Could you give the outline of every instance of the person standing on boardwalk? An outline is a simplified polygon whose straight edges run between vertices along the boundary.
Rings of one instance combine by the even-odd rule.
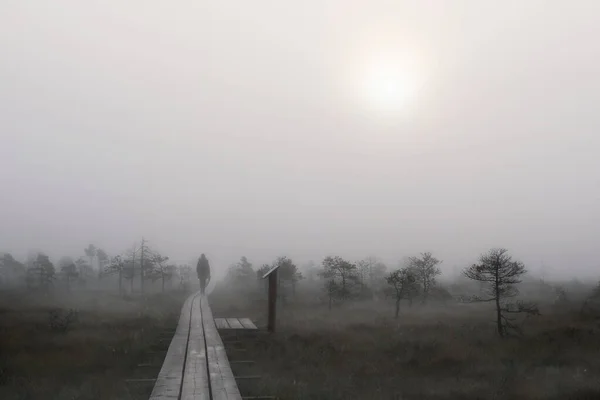
[[[198,278],[200,282],[201,294],[204,295],[206,287],[210,281],[211,277],[210,272],[210,268],[208,260],[204,254],[202,254],[198,261],[197,266],[197,270]]]

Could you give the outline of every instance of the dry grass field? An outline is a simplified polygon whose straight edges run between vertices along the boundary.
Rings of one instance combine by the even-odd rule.
[[[234,350],[231,356],[256,361],[252,372],[263,376],[254,385],[252,392],[276,395],[281,399],[360,399],[445,400],[506,399],[585,400],[600,399],[600,314],[581,313],[579,306],[557,308],[541,304],[542,316],[521,319],[524,336],[500,339],[494,330],[493,312],[488,304],[456,304],[404,307],[398,320],[393,318],[393,305],[384,301],[348,303],[336,306],[330,311],[315,299],[314,293],[298,293],[296,299],[278,308],[278,331],[272,335],[261,335],[244,343],[247,351],[238,356]],[[210,296],[214,317],[250,317],[264,327],[266,323],[266,304],[264,296],[251,293],[245,295],[220,285]]]
[[[582,313],[578,304],[561,308],[541,303],[541,316],[520,319],[524,336],[501,339],[494,332],[493,314],[488,304],[439,304],[403,306],[399,319],[393,318],[393,304],[386,301],[358,301],[335,305],[331,311],[318,299],[314,291],[299,290],[296,297],[278,305],[278,332],[241,340],[245,351],[237,352],[228,344],[230,360],[252,360],[256,362],[243,375],[260,375],[262,379],[238,382],[244,393],[277,395],[281,399],[428,399],[439,400],[462,399],[575,399],[600,399],[600,314],[589,312]],[[147,399],[152,387],[149,383],[126,383],[124,379],[153,378],[158,372],[170,331],[174,329],[186,293],[173,292],[169,294],[149,296],[144,302],[139,298],[122,298],[106,292],[83,292],[67,295],[47,295],[8,291],[0,293],[0,399]],[[219,284],[209,297],[215,317],[250,317],[261,326],[266,325],[266,300],[258,291],[242,292]],[[78,310],[78,318],[63,331],[49,322],[52,310]],[[137,364],[153,364],[157,367],[141,368]]]
[[[158,347],[169,345],[160,341],[167,331],[175,329],[183,301],[187,294],[179,292],[151,295],[143,302],[140,297],[125,299],[108,292],[83,292],[49,295],[20,291],[2,291],[0,295],[0,400],[53,399],[59,400],[126,399],[148,399],[153,384],[143,383],[126,383],[124,379],[156,377],[159,367],[139,368],[140,363],[161,364],[164,354],[151,352]],[[70,309],[77,309],[77,320],[70,323],[66,331],[51,326],[50,316],[55,309],[61,309],[63,314]]]

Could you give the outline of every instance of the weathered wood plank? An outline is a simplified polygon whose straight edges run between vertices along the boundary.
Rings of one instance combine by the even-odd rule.
[[[245,329],[257,329],[256,325],[248,318],[240,318],[238,319]]]
[[[178,325],[168,349],[162,366],[153,388],[150,400],[241,400],[242,398],[229,363],[222,340],[218,332],[216,323],[206,297],[194,294],[188,297],[182,308]],[[236,329],[242,329],[245,325],[233,318]],[[225,318],[218,325],[231,327],[230,322]]]
[[[244,329],[244,327],[237,318],[227,318],[227,321],[231,329]]]
[[[241,400],[242,398],[229,363],[222,341],[219,335],[206,297],[202,297],[201,301],[202,315],[207,350],[208,368],[211,384],[212,396],[212,400]]]
[[[210,400],[210,394],[204,332],[202,315],[200,306],[201,296],[196,296],[193,301],[191,316],[191,326],[186,360],[181,395],[181,399],[190,400]]]
[[[215,324],[218,330],[219,329],[230,329],[230,327],[227,321],[227,319],[223,318],[215,318]]]
[[[192,294],[186,300],[182,308],[178,325],[168,349],[166,355],[150,396],[150,400],[159,400],[178,399],[183,378],[182,373],[182,368],[185,357],[190,326],[190,315],[192,304],[196,294]]]

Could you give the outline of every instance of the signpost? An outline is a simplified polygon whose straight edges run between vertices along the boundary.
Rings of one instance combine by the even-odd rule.
[[[277,289],[277,271],[280,266],[281,265],[277,265],[264,274],[262,278],[264,279],[268,278],[268,331],[272,333],[275,332],[276,326],[276,311]]]

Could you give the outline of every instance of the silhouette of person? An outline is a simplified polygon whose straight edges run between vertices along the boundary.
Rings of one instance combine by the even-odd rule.
[[[201,294],[204,295],[206,287],[210,281],[211,278],[209,262],[205,255],[206,254],[202,254],[198,261],[197,266],[197,272],[200,283]]]

